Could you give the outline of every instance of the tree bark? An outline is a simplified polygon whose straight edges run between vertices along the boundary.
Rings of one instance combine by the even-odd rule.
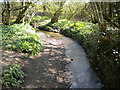
[[[20,23],[23,18],[25,15],[25,13],[31,4],[31,2],[26,2],[26,6],[25,7],[19,14],[15,22],[13,23]]]
[[[60,2],[60,7],[59,8],[54,14],[52,18],[50,23],[52,24],[56,22],[58,22],[59,16],[60,16],[62,12],[63,6],[65,2]]]
[[[10,8],[10,4],[8,0],[6,1],[4,1],[4,7],[2,9],[2,23],[6,25],[10,25],[10,12],[11,14]]]
[[[10,25],[10,9],[9,11],[10,7],[10,4],[7,0],[7,5],[6,18],[6,25]]]

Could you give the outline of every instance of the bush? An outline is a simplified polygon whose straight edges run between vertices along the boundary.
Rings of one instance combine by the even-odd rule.
[[[5,70],[2,71],[2,84],[3,88],[18,88],[22,82],[24,82],[24,80],[23,80],[25,75],[23,71],[22,71],[20,66],[16,64],[12,64],[9,69]]]
[[[33,28],[28,24],[16,24],[7,26],[6,25],[2,26],[2,35],[3,33],[2,38],[2,45],[5,50],[12,50],[20,52],[27,53],[31,55],[35,55],[36,54],[41,50],[42,50],[43,44],[42,46],[42,41],[40,39],[36,34]]]

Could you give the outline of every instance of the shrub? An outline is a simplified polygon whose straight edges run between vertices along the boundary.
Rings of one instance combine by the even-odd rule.
[[[36,34],[33,28],[28,24],[13,24],[15,25],[5,26],[7,25],[2,26],[2,43],[3,41],[2,45],[5,50],[12,50],[20,52],[27,53],[31,55],[34,55],[41,50],[42,50],[43,44],[42,46],[42,41],[40,39]]]
[[[2,73],[2,84],[3,88],[18,88],[20,85],[24,80],[23,80],[25,75],[23,71],[22,71],[20,66],[16,64],[13,64],[10,66],[11,67],[6,70],[3,70]]]

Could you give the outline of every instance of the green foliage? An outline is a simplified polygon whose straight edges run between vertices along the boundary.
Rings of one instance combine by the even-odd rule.
[[[112,88],[119,88],[120,82],[120,70],[119,72],[120,66],[120,60],[118,58],[120,54],[119,53],[118,48],[120,48],[119,46],[118,46],[120,42],[118,41],[119,35],[118,30],[111,30],[104,32],[99,32],[98,30],[98,26],[97,24],[93,24],[88,22],[78,22],[64,21],[60,21],[58,22],[53,24],[52,26],[55,28],[57,28],[61,29],[60,32],[66,36],[70,37],[74,39],[83,45],[83,46],[86,50],[89,56],[90,57],[92,58],[91,62],[95,70],[98,71],[99,75],[100,75],[103,82],[105,86],[105,88],[111,87]]]
[[[53,31],[55,29],[52,28],[50,23],[47,23],[47,24],[39,26],[39,29],[47,31]]]
[[[8,50],[12,50],[21,52],[31,54],[29,55],[34,55],[38,53],[36,52],[39,52],[42,48],[43,47],[42,42],[38,36],[36,34],[33,28],[28,24],[13,24],[15,25],[5,26],[6,25],[2,26],[2,35],[3,33],[2,38],[2,43],[3,41],[2,45],[4,49]]]
[[[40,22],[40,21],[49,20],[51,18],[47,16],[33,16],[32,19],[31,23]]]
[[[87,22],[69,22],[68,24],[64,25],[62,31],[61,29],[61,33],[65,34],[65,35],[70,37],[82,43],[85,42],[89,42],[89,40],[87,40],[89,35],[94,31],[95,31],[96,28],[94,27],[97,25]]]
[[[2,71],[2,84],[3,88],[18,88],[20,85],[24,80],[23,80],[25,75],[23,71],[22,71],[20,66],[16,64],[12,64],[9,69],[5,70]]]
[[[67,24],[68,23],[70,23],[68,21],[64,19],[65,20],[59,20],[59,22],[54,23],[50,26],[57,29],[63,29],[63,26]]]

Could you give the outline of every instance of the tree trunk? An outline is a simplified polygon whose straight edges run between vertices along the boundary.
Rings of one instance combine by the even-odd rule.
[[[107,27],[106,22],[106,20],[104,18],[102,8],[102,4],[104,4],[100,2],[100,3],[95,2],[94,5],[95,3],[96,13],[97,13],[99,22],[98,21],[99,27],[99,31],[101,32],[105,32],[106,30],[106,25]]]
[[[50,23],[52,24],[56,22],[58,22],[59,16],[60,16],[62,12],[63,6],[65,2],[60,2],[60,7],[59,8],[54,14],[52,18]]]
[[[11,14],[10,8],[10,4],[8,0],[6,1],[4,1],[4,7],[6,7],[2,9],[2,23],[6,25],[10,25],[10,12]]]
[[[58,19],[61,13],[61,11],[59,10],[55,13],[54,14],[53,18],[52,18],[50,23],[53,23],[58,22]]]
[[[10,5],[8,1],[7,3],[7,7],[6,14],[6,25],[10,25],[10,12],[12,12],[8,9],[10,9]]]
[[[19,14],[15,22],[13,23],[20,23],[23,18],[25,15],[25,13],[31,4],[30,2],[26,2],[26,6],[25,7]]]

